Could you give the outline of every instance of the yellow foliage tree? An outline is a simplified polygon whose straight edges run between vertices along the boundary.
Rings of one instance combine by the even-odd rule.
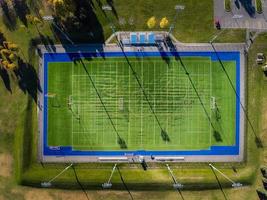
[[[7,69],[9,67],[7,67],[9,63],[7,60],[2,60],[1,63],[3,67],[3,68]]]
[[[8,63],[10,64],[6,64],[8,65],[6,66],[8,70],[12,70],[18,67],[17,66],[15,63]]]
[[[74,11],[75,12],[77,4],[77,1],[71,0],[47,0],[50,5],[51,5],[53,9],[55,14],[62,19],[65,19],[69,16],[73,15]]]
[[[169,22],[167,18],[165,17],[161,19],[160,24],[160,28],[166,28],[168,26]]]
[[[7,56],[12,52],[10,50],[6,49],[1,49],[0,52],[2,56]]]
[[[148,29],[149,27],[150,29],[155,27],[156,23],[156,19],[153,15],[153,17],[149,18],[147,22]]]
[[[17,57],[14,53],[11,53],[9,56],[9,58],[11,61],[15,61]]]

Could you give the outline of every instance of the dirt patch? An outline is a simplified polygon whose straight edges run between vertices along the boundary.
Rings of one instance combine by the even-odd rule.
[[[11,155],[8,153],[4,153],[0,154],[0,176],[4,177],[7,178],[5,177],[10,177],[12,172],[12,163],[13,159]]]
[[[79,200],[85,200],[86,198],[85,194],[81,191],[78,192],[76,191],[69,192],[65,191],[67,192],[57,191],[59,192],[55,192],[53,195],[57,197],[57,199],[62,200],[74,200],[72,199]],[[87,192],[88,195],[90,199],[95,199],[91,197],[90,192]]]
[[[4,200],[4,198],[1,194],[0,196],[0,200]]]
[[[26,192],[25,191],[24,199],[27,200],[53,200],[52,196],[50,196],[49,192],[44,190],[33,189],[31,190],[30,190]]]

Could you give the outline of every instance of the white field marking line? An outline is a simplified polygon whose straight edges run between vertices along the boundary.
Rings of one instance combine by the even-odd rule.
[[[181,145],[181,122],[179,125],[179,145]],[[178,69],[178,77],[180,77],[181,79],[180,72],[181,67],[179,63],[177,64],[179,65],[177,69]],[[179,118],[181,115],[181,111],[179,114]]]
[[[99,126],[96,125],[96,139],[97,139],[96,143],[99,144]],[[96,70],[96,74],[97,74],[95,78],[96,78],[95,81],[97,84],[97,78],[100,78],[98,76],[99,72],[98,74],[99,70],[99,63],[97,63],[95,64],[97,69]],[[94,118],[94,124],[96,124],[99,120],[99,116],[98,109],[96,109],[97,117]]]
[[[196,74],[190,73],[191,77],[196,77],[200,75],[204,77],[207,76],[205,77],[209,77],[209,74],[205,73],[200,74]],[[104,78],[108,76],[106,75],[102,74],[104,75],[101,74],[99,75],[91,75],[91,77],[97,77],[95,76],[100,77],[104,77]],[[85,77],[88,75],[72,75],[75,77]],[[154,83],[150,83],[151,85]],[[181,77],[182,79],[182,76]]]
[[[74,133],[73,128],[74,130],[73,125],[74,127],[73,118],[73,110],[71,111],[72,113],[71,112],[72,120],[72,130],[71,137],[72,149],[74,144],[73,143],[74,138],[73,140],[73,131]],[[72,84],[71,95],[73,95],[73,90],[74,76],[73,78],[74,71],[73,66],[74,68],[73,64],[74,66],[74,62],[72,62]],[[73,107],[73,105],[70,105],[71,110]],[[72,104],[74,103],[72,102],[71,102]]]
[[[143,135],[143,99],[141,96],[141,113],[140,111],[141,117],[141,139],[140,137],[141,141],[141,147],[143,147],[143,137],[142,139]],[[141,74],[142,86],[144,89],[143,80],[144,76],[143,75],[143,59],[141,59]]]
[[[77,96],[80,96],[80,89],[81,91],[80,85],[80,81],[78,81],[78,93],[79,95]],[[77,104],[77,109],[78,117],[79,117],[81,116],[79,115],[84,113],[79,113],[79,104]],[[81,134],[78,134],[78,143],[80,144],[81,143],[80,136],[84,134],[85,133]],[[79,74],[80,72],[80,66],[79,68]],[[79,128],[80,130],[80,126],[79,124]],[[83,114],[82,116],[84,116]]]
[[[210,88],[209,103],[209,107],[210,105],[211,106],[211,102],[212,90],[212,63],[210,58],[209,72],[210,76],[210,83],[209,88]],[[211,124],[210,125],[210,147],[212,144],[212,135]],[[210,108],[210,116],[211,122],[212,124],[212,112],[211,107]]]
[[[156,129],[155,125],[156,121],[155,122],[155,117],[153,117],[153,122],[154,136],[154,146],[156,143]],[[156,85],[154,81],[154,85],[153,83],[154,88],[153,89],[154,105],[153,106],[154,112],[156,112],[156,108],[155,107],[156,103],[155,96],[156,98],[155,91],[155,85]],[[155,77],[156,71],[155,62],[153,62],[153,69],[154,71],[153,72],[154,80],[155,81]]]
[[[169,104],[168,106],[169,101],[168,103],[169,97],[169,91],[168,93],[169,89],[168,87],[169,83],[168,85],[169,77],[169,66],[167,66],[167,75],[166,88],[167,86],[166,90],[166,94],[167,100],[166,98],[167,106],[167,112],[169,112]],[[168,116],[167,114],[166,121],[166,130],[164,131],[167,131],[168,127],[168,119],[169,121]],[[167,144],[167,140],[166,139],[165,144]],[[168,132],[167,133],[168,135]]]
[[[154,85],[155,87],[155,84]],[[155,104],[154,105],[155,107]]]
[[[116,61],[116,68],[115,81],[116,79],[115,84],[116,84],[115,88],[116,86],[115,91],[115,95],[118,96],[118,64]],[[116,129],[118,132],[118,101],[117,103],[118,99],[119,98],[115,99],[115,103],[116,115]],[[111,72],[110,75],[111,77]]]
[[[112,82],[111,83],[111,78],[109,77],[109,82],[110,88],[109,86],[109,91],[113,91],[111,90],[113,89],[111,84]],[[112,70],[112,66],[110,62],[109,65],[109,76],[111,76],[110,74]],[[116,134],[114,142],[114,145],[116,145],[118,140],[118,138],[117,134]],[[111,98],[112,98],[110,94],[109,98],[109,102],[111,102]],[[116,129],[117,131],[117,126]],[[117,62],[116,63],[117,65]]]
[[[199,131],[200,129],[200,125],[199,120],[200,114],[198,111],[197,116],[198,116],[197,119],[197,125]],[[201,133],[197,134],[197,138],[198,136],[197,141],[198,146],[200,142],[200,134]],[[200,85],[199,78],[199,76],[197,76],[197,84]],[[199,69],[198,67],[198,74],[200,70]]]
[[[175,71],[173,65],[174,62],[172,60],[171,64],[172,62],[172,91],[174,91],[174,81],[175,79],[174,75]],[[175,105],[174,102],[175,98],[174,97],[176,96],[172,95],[173,99],[172,97],[172,108],[173,110]],[[172,123],[174,123],[174,120],[175,116],[174,112],[172,112]],[[173,126],[172,125],[172,130],[173,136],[175,133],[175,131]]]
[[[130,76],[131,76],[129,68],[126,68],[125,66],[122,68],[128,69],[128,132],[127,130],[128,134],[128,144],[130,143],[131,129],[130,122],[130,118],[132,114],[131,112],[130,114],[130,98],[131,100],[130,92],[131,94],[130,89],[131,89],[130,86],[130,80],[131,82]]]

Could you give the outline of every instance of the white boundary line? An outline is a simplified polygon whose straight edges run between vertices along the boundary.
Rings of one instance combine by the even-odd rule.
[[[143,144],[142,137],[143,132],[142,128],[143,124],[143,112],[142,105],[143,107],[143,102],[141,102],[141,113],[140,111],[141,121],[141,147]],[[167,85],[167,92],[166,94],[163,93],[159,96],[161,97],[165,96],[166,99],[166,95],[167,93],[167,100],[166,105],[161,105],[162,107],[167,106],[167,110],[168,108],[168,103],[169,105],[168,99],[170,94]],[[110,70],[109,72],[113,71],[111,69],[112,63],[116,63],[116,73],[117,75],[118,73],[118,63],[126,63],[124,62],[108,62]],[[85,77],[87,76],[85,75],[74,75],[74,72],[72,72],[74,77],[72,77],[72,80],[75,76],[75,80],[81,80],[78,78]],[[197,67],[199,72],[199,61],[203,62],[206,60],[199,60],[195,59],[197,60],[192,60],[195,64]],[[162,63],[162,61],[158,60],[160,61],[155,61],[153,62],[154,68],[154,78],[155,76],[156,64],[158,63]],[[87,104],[91,100],[80,101],[76,100],[75,103],[79,104],[83,103]],[[143,59],[141,65],[142,81],[142,85],[143,83],[143,72],[144,64]],[[209,76],[205,73],[196,73],[192,75],[194,75],[198,77],[204,75]],[[154,144],[156,144],[156,139],[155,122],[154,125]],[[169,79],[169,73],[168,75],[169,70],[167,68],[167,75],[166,84],[169,85],[168,83]],[[72,130],[72,137],[74,137],[73,134],[76,133],[83,133],[83,131],[76,131]],[[191,135],[194,135],[194,133],[198,133],[198,137],[201,133],[197,131],[197,132],[190,130]],[[184,107],[187,109],[187,113],[189,113],[189,108],[191,108],[191,106],[186,106],[186,105],[182,107]],[[191,94],[188,93],[189,89],[189,85],[187,84],[188,89],[187,93],[187,97],[190,98]],[[80,89],[79,89],[78,90],[78,96],[79,98],[83,97],[80,94]],[[165,113],[166,115],[167,123],[168,125],[168,118],[169,114]],[[98,63],[102,63],[100,62],[94,62],[93,64],[97,64],[97,67],[99,67]],[[211,68],[211,61],[209,58],[209,65]],[[116,126],[118,125],[118,121],[116,116]],[[81,86],[79,81],[76,81],[79,86],[80,87]],[[116,85],[116,94],[118,93],[118,89]],[[155,107],[155,94],[154,96],[154,109]],[[190,124],[189,120],[186,121],[189,123],[188,125],[189,130]],[[87,112],[86,109],[82,109],[83,111],[81,112]],[[118,76],[116,75],[116,80],[118,83]],[[133,63],[136,64],[141,62],[137,61]],[[178,77],[184,77],[181,75],[177,74]],[[181,136],[181,129],[179,132],[180,138]],[[188,117],[186,118],[190,118],[190,114],[186,116]],[[191,144],[192,142],[192,136],[190,138]],[[116,107],[116,113],[118,112],[117,108],[117,104]],[[87,99],[87,93],[84,97]],[[74,62],[72,65],[72,71],[73,69]],[[141,97],[141,101],[142,101],[142,95],[138,96]],[[98,74],[94,76],[98,78]],[[164,116],[164,112],[163,114],[162,112],[161,116]],[[179,142],[181,146],[181,138]],[[88,64],[92,64],[93,63],[88,62]],[[112,87],[111,82],[110,83],[110,87]],[[104,134],[102,139],[103,141],[104,139]],[[104,78],[107,75],[103,75]],[[130,140],[130,137],[128,137],[128,140]],[[80,145],[74,145],[77,146],[82,146]],[[128,132],[130,131],[129,127]],[[210,78],[211,74],[209,74]],[[173,84],[174,86],[174,82],[173,80]],[[154,87],[155,89],[155,85],[154,83]],[[73,87],[72,85],[72,89],[73,91]],[[209,92],[211,92],[210,90],[209,88]],[[186,139],[186,143],[188,142]],[[172,64],[174,65],[173,61]],[[204,87],[203,92],[205,89]],[[130,70],[129,73],[130,75]],[[85,86],[87,85],[86,83]]]

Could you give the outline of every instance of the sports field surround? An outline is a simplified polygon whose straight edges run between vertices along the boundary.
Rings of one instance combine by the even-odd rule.
[[[44,98],[43,115],[42,153],[44,157],[55,158],[59,156],[72,158],[77,156],[81,162],[83,157],[140,155],[147,156],[194,156],[239,155],[239,117],[240,109],[238,99],[221,65],[223,65],[236,91],[240,93],[239,81],[240,77],[240,52],[168,52],[162,55],[158,52],[106,52],[102,53],[43,53],[43,58]]]

